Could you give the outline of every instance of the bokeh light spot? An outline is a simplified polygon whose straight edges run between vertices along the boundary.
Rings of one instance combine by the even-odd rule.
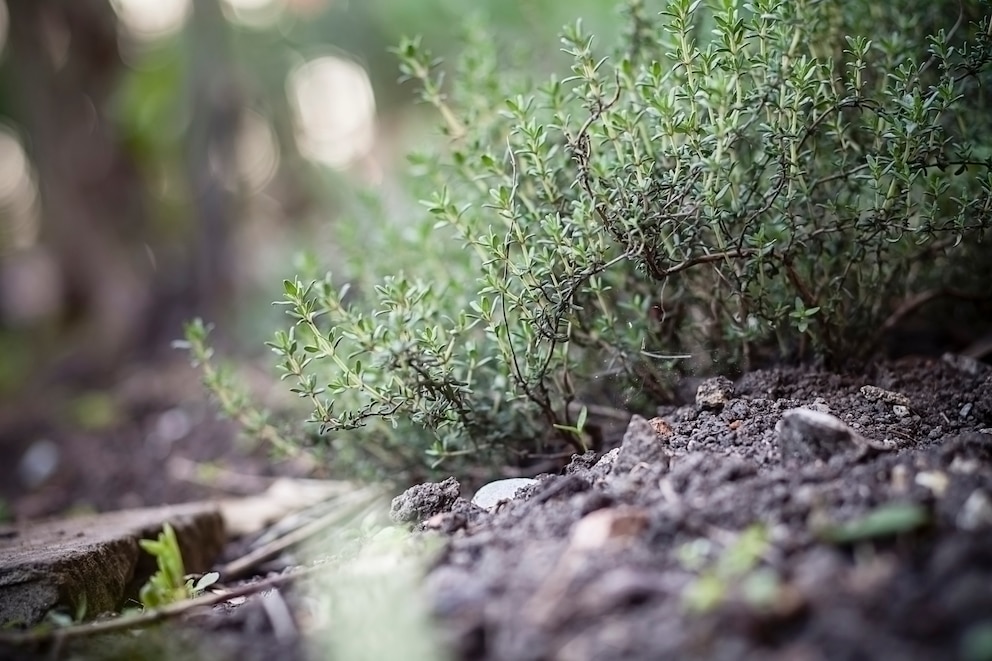
[[[258,193],[271,181],[278,169],[280,158],[279,147],[275,133],[268,120],[257,112],[247,111],[241,119],[235,138],[233,164],[226,167],[217,153],[211,153],[211,167],[231,190],[243,185],[251,193]]]
[[[277,22],[285,9],[285,0],[223,0],[222,7],[225,17],[232,22],[244,26],[259,29],[269,28]]]
[[[0,125],[0,246],[8,248],[23,248],[31,245],[37,240],[38,226],[37,202],[38,192],[34,174],[29,160],[16,133],[7,127]]]
[[[139,40],[150,41],[164,38],[178,32],[184,25],[192,10],[192,0],[110,0],[112,5],[123,27],[130,35]]]
[[[363,157],[371,150],[375,135],[375,100],[371,84],[365,69],[354,62],[340,57],[324,56],[302,64],[291,73],[287,84],[289,99],[294,111],[296,138],[301,153],[307,158],[334,168],[344,168]]]

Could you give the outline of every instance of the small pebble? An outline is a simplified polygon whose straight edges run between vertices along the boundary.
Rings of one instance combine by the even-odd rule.
[[[926,471],[917,474],[914,481],[918,485],[928,489],[938,498],[942,497],[946,492],[949,482],[947,474],[940,471]]]
[[[670,425],[661,417],[656,417],[649,420],[648,422],[657,435],[667,437],[672,435],[673,431]]]
[[[442,482],[434,483],[425,483],[411,487],[392,500],[390,510],[390,517],[395,521],[401,523],[418,523],[431,517],[438,513],[450,510],[460,495],[460,485],[452,476]]]
[[[824,413],[831,413],[831,409],[825,400],[821,397],[817,397],[809,407],[811,410],[818,411]]]
[[[181,408],[176,407],[162,413],[155,422],[154,431],[154,440],[160,441],[164,445],[169,446],[188,435],[192,428],[192,422],[187,412]]]
[[[908,408],[911,404],[909,399],[905,394],[887,390],[871,385],[866,385],[860,388],[861,395],[870,401],[879,401]]]
[[[697,389],[695,400],[697,406],[708,409],[719,408],[725,405],[734,395],[734,387],[732,382],[726,377],[719,376],[707,379],[700,384]]]
[[[956,522],[959,527],[966,530],[975,530],[992,526],[992,501],[982,489],[976,489],[966,500],[959,513]]]
[[[893,491],[899,494],[903,494],[907,492],[909,487],[909,469],[904,465],[900,464],[893,467],[891,474],[891,484]]]
[[[749,407],[745,401],[738,399],[731,402],[723,409],[722,416],[724,419],[729,421],[736,420],[743,420],[749,417],[750,413]]]
[[[960,409],[959,416],[963,419],[968,418],[970,414],[973,407],[973,403],[967,403]]]
[[[976,460],[969,458],[964,458],[956,455],[948,468],[951,472],[963,474],[973,474],[979,471],[980,465]]]
[[[588,514],[576,523],[571,532],[569,547],[578,550],[588,550],[601,548],[611,542],[629,543],[648,527],[648,517],[646,512],[640,509],[628,507],[600,509]]]

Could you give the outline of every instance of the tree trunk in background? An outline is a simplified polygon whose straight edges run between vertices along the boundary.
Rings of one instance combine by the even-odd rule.
[[[19,119],[26,133],[26,148],[37,170],[42,203],[41,239],[59,263],[65,295],[62,314],[67,333],[58,348],[69,347],[68,354],[59,355],[57,377],[91,376],[113,368],[135,343],[150,303],[149,281],[152,267],[142,238],[145,230],[145,188],[133,161],[122,147],[104,111],[123,67],[118,51],[115,14],[106,0],[8,0],[11,27],[8,60],[13,73],[13,97],[19,105]]]
[[[225,23],[217,0],[195,0],[193,16],[184,36],[190,64],[185,76],[191,121],[183,138],[192,223],[178,250],[156,253],[162,239],[149,221],[148,185],[108,111],[126,68],[120,56],[115,13],[107,0],[8,0],[11,28],[6,66],[11,76],[10,96],[17,105],[15,119],[25,132],[25,147],[35,167],[41,195],[41,244],[58,265],[64,294],[52,358],[37,366],[35,373],[54,367],[45,380],[88,379],[110,373],[138,351],[166,349],[181,333],[181,323],[196,314],[215,318],[230,306],[232,295],[230,239],[238,195],[225,182],[233,175],[243,96],[232,74]]]
[[[233,291],[230,240],[237,200],[235,194],[225,186],[224,173],[234,174],[236,140],[242,114],[242,95],[233,72],[227,45],[226,23],[217,0],[197,0],[193,5],[193,16],[187,33],[193,69],[187,76],[191,106],[191,121],[186,140],[187,171],[189,179],[195,222],[195,242],[193,258],[191,298],[200,314],[217,315],[225,308]]]

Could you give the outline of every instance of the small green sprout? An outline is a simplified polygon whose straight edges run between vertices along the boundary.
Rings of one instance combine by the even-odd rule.
[[[888,504],[879,507],[863,516],[844,523],[826,525],[819,532],[820,537],[828,542],[836,544],[849,544],[896,536],[917,530],[929,524],[930,516],[925,508],[916,504]]]
[[[182,555],[174,529],[169,523],[165,523],[162,531],[156,540],[139,540],[140,546],[156,559],[158,569],[141,589],[139,595],[142,605],[147,608],[155,608],[186,599],[198,596],[207,588],[218,580],[219,576],[218,572],[210,572],[198,578],[186,574]]]
[[[555,429],[567,432],[573,434],[583,448],[587,447],[585,435],[585,424],[587,420],[588,410],[587,406],[582,406],[579,413],[576,421],[574,425],[560,424],[553,425]]]
[[[762,525],[752,525],[744,531],[715,559],[711,558],[715,546],[708,540],[696,540],[683,545],[675,552],[684,568],[699,575],[686,587],[682,594],[683,604],[688,611],[698,613],[710,612],[726,601],[734,593],[738,594],[749,604],[760,607],[774,604],[780,592],[780,580],[775,571],[758,566],[769,546],[767,530]]]

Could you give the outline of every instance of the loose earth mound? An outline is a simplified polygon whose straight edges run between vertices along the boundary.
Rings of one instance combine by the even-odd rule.
[[[423,498],[420,528],[440,530],[448,539],[443,553],[425,580],[432,607],[459,658],[500,660],[685,659],[992,659],[992,368],[948,355],[944,360],[917,360],[886,364],[861,377],[785,369],[750,373],[731,389],[714,381],[701,388],[699,403],[672,410],[650,422],[634,417],[618,453],[576,456],[562,475],[548,475],[489,512],[450,496],[450,485],[422,488],[397,500],[411,512]]]

